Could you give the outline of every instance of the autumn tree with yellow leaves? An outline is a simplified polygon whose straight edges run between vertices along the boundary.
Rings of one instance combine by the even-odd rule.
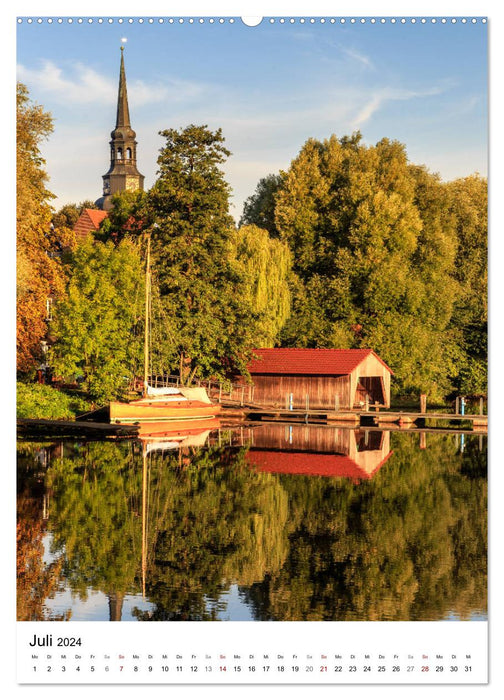
[[[49,136],[53,128],[51,115],[30,100],[28,89],[21,83],[17,84],[17,205],[16,214],[17,236],[17,371],[25,376],[31,374],[43,357],[42,342],[47,333],[48,311],[51,299],[63,291],[63,274],[60,260],[52,255],[51,224],[52,212],[50,201],[54,196],[47,188],[48,176],[44,169],[45,163],[40,151],[40,143]]]

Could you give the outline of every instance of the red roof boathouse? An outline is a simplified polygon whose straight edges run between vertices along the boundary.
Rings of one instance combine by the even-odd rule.
[[[390,407],[390,378],[393,372],[372,349],[309,349],[287,348],[263,348],[254,350],[255,359],[250,362],[248,368],[253,381],[253,402],[260,405],[284,408],[303,408],[318,409],[334,408],[349,409],[363,407],[366,402],[384,407]]]

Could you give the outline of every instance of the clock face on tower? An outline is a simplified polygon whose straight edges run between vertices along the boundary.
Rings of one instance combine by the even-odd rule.
[[[107,180],[104,180],[103,190],[103,194],[106,195],[110,194],[110,182],[107,178]]]
[[[133,191],[139,189],[139,183],[138,178],[133,176],[134,177],[126,177],[125,188],[126,190]]]

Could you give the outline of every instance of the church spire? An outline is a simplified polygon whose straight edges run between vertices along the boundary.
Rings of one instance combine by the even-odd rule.
[[[136,133],[131,127],[130,120],[124,61],[124,47],[121,46],[121,57],[117,108],[115,129],[111,132],[110,151],[110,166],[108,171],[103,177],[103,195],[95,204],[102,209],[107,211],[112,208],[111,198],[113,194],[126,190],[143,190],[144,176],[138,171],[136,161]]]
[[[121,126],[126,126],[130,127],[130,121],[127,91],[126,78],[124,64],[124,47],[121,45],[121,56],[120,73],[118,95],[118,99],[116,123],[116,129]]]

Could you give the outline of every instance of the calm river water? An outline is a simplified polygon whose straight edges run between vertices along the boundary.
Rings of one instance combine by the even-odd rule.
[[[85,442],[18,442],[18,620],[448,620],[487,619],[487,436],[442,433],[394,432],[321,426],[266,424],[229,430],[210,430],[152,440]]]

